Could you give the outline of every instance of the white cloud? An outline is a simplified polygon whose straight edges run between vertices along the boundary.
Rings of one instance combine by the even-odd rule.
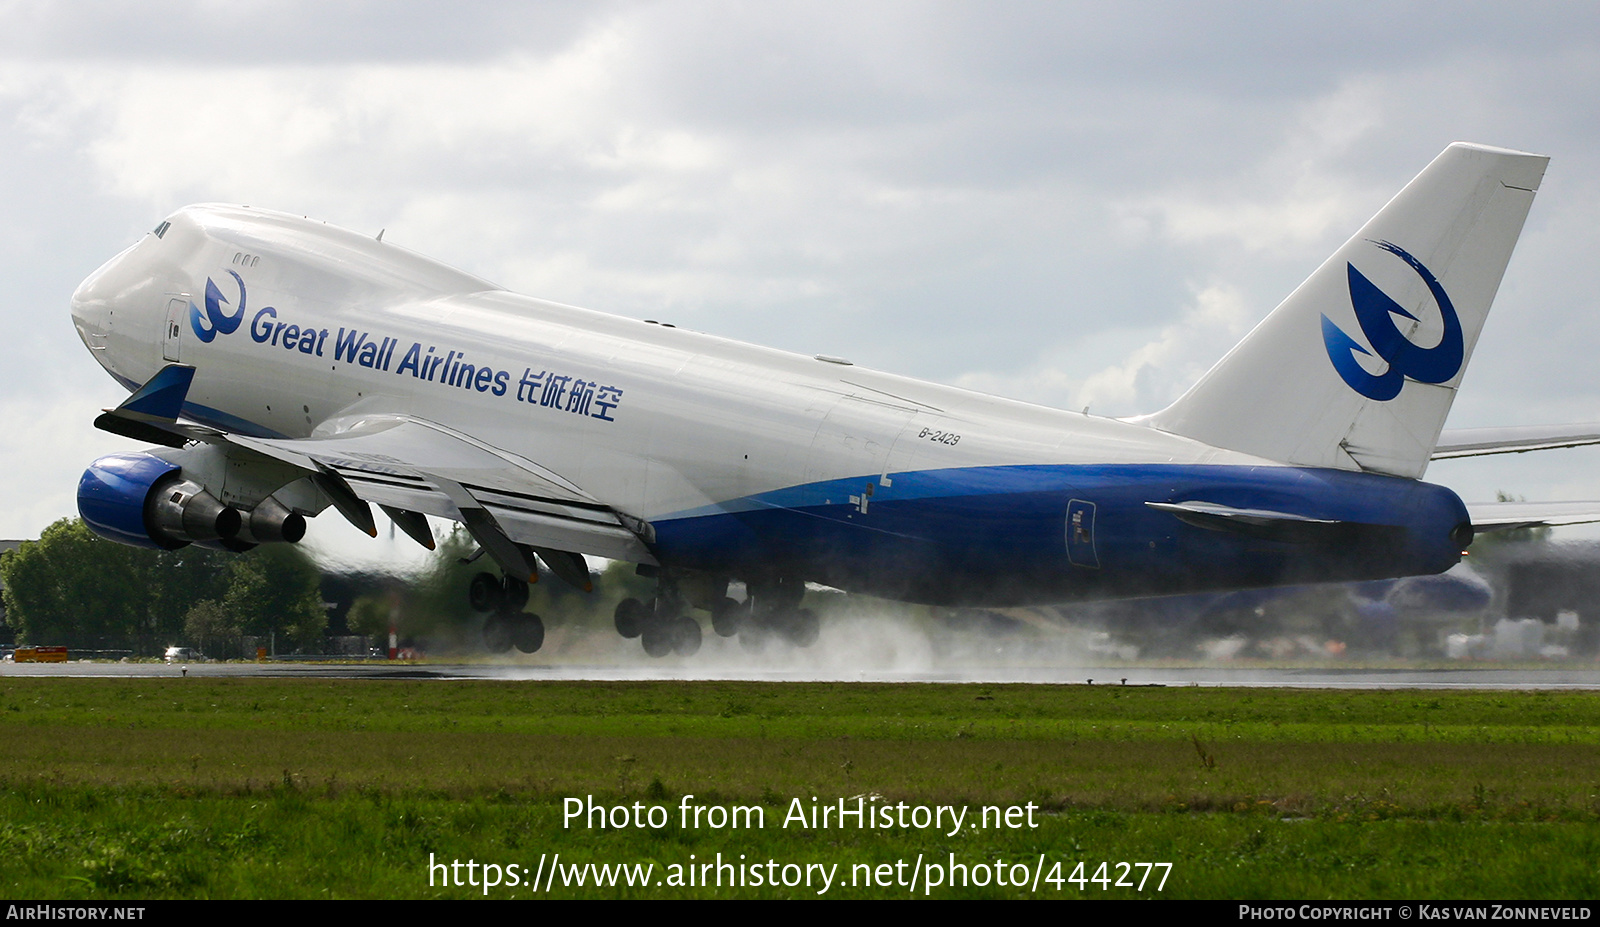
[[[36,394],[9,397],[0,403],[0,421],[5,423],[5,437],[0,442],[0,471],[10,475],[4,505],[0,507],[0,538],[33,538],[56,519],[77,514],[76,493],[78,478],[92,460],[106,454],[128,452],[137,449],[129,441],[95,429],[91,422],[113,390],[102,396],[41,390]]]
[[[1071,408],[1114,414],[1149,412],[1171,400],[1447,142],[1459,138],[1544,149],[1557,157],[1501,296],[1509,313],[1491,322],[1459,405],[1489,425],[1519,414],[1600,418],[1600,383],[1584,378],[1595,337],[1595,177],[1600,177],[1593,15],[1577,8],[1534,4],[1519,11],[1244,7],[1163,14],[1104,6],[786,5],[619,4],[558,15],[483,4],[468,14],[386,3],[384,18],[279,5],[272,29],[238,47],[203,4],[113,15],[115,7],[4,6],[25,22],[0,39],[0,163],[15,179],[0,197],[11,215],[0,254],[8,383],[45,383],[60,366],[100,376],[72,338],[61,309],[77,280],[169,209],[197,200],[249,201],[362,229],[535,295],[813,352]],[[38,414],[21,401],[3,407],[17,426],[2,444],[18,531],[71,511],[70,484],[102,446],[86,423],[108,395]],[[365,29],[354,43],[341,23]]]
[[[1153,338],[1126,351],[1121,362],[1083,373],[1083,358],[1105,355],[1099,346],[1078,345],[1057,353],[1053,360],[1014,374],[969,373],[958,380],[958,385],[977,390],[1036,401],[1065,408],[1086,408],[1103,415],[1125,415],[1154,412],[1174,400],[1245,334],[1254,314],[1235,288],[1216,284],[1198,289],[1178,320],[1160,330]]]
[[[1279,251],[1326,241],[1331,233],[1348,232],[1369,214],[1366,208],[1374,192],[1349,178],[1347,165],[1353,152],[1384,124],[1385,99],[1374,79],[1363,77],[1351,79],[1329,94],[1306,102],[1278,145],[1267,152],[1237,151],[1236,164],[1228,176],[1207,178],[1200,189],[1190,180],[1174,190],[1136,196],[1115,206],[1125,229],[1146,230],[1181,243],[1202,243],[1214,240],[1237,245],[1249,252]]]
[[[1165,328],[1157,339],[1132,352],[1125,361],[1088,376],[1077,391],[1080,404],[1096,409],[1141,412],[1154,411],[1172,402],[1245,334],[1251,315],[1236,290],[1215,284],[1200,290],[1177,322]]]

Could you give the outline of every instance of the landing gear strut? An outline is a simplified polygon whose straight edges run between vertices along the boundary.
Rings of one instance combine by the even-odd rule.
[[[653,657],[663,657],[671,653],[689,657],[700,649],[702,642],[702,630],[699,622],[685,614],[687,604],[675,577],[663,571],[658,580],[656,596],[647,603],[630,597],[619,602],[614,613],[615,628],[626,639],[639,638],[646,653]]]
[[[758,652],[775,638],[793,646],[808,647],[815,643],[820,631],[820,622],[813,611],[798,607],[804,594],[804,583],[796,578],[778,576],[748,582],[749,598],[745,604],[745,615],[737,630],[741,646],[748,651]]]
[[[685,579],[663,570],[658,576],[656,596],[647,601],[629,598],[619,602],[614,613],[615,629],[626,639],[639,638],[646,653],[655,658],[674,653],[687,657],[700,649],[703,633],[700,623],[684,613],[691,604],[710,610],[712,629],[719,637],[738,637],[745,650],[760,651],[774,637],[797,647],[809,647],[818,637],[820,624],[813,611],[797,607],[804,593],[804,582],[793,578],[776,578],[748,583],[749,596],[742,603],[726,595],[728,580],[695,575]]]
[[[507,653],[513,646],[523,653],[533,653],[539,650],[544,640],[544,627],[539,615],[521,612],[528,600],[529,592],[528,583],[511,577],[498,578],[487,572],[480,572],[474,576],[469,587],[469,601],[474,611],[489,612],[483,627],[483,639],[488,651],[498,654]]]

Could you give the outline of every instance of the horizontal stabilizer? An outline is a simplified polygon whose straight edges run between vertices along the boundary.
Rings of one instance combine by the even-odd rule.
[[[1572,447],[1600,444],[1600,423],[1518,426],[1447,430],[1441,434],[1432,456],[1434,460]]]
[[[1466,503],[1475,533],[1537,527],[1549,527],[1600,522],[1600,501],[1558,502],[1512,502]]]

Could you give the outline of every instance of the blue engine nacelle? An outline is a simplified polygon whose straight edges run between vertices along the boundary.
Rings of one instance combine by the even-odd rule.
[[[239,537],[244,520],[238,510],[220,503],[206,488],[184,477],[180,467],[147,453],[115,454],[98,459],[83,473],[78,490],[79,513],[92,530],[109,539],[134,546],[172,550],[193,542],[220,542],[225,546]]]

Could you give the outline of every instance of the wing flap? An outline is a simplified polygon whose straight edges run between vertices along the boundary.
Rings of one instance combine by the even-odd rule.
[[[102,430],[179,449],[192,441],[224,443],[294,466],[310,477],[323,497],[360,529],[376,534],[369,503],[459,521],[513,576],[531,572],[531,560],[515,544],[656,564],[649,547],[654,535],[648,523],[615,510],[552,470],[437,423],[405,415],[365,415],[325,423],[327,434],[298,439],[251,437],[179,421],[196,370],[191,365],[169,364],[114,409],[106,410],[94,423]],[[407,534],[421,533],[417,520],[408,518]]]
[[[435,423],[407,416],[368,416],[337,424],[334,435],[301,439],[275,439],[229,436],[237,444],[309,470],[328,469],[341,476],[358,498],[375,503],[466,523],[487,549],[504,548],[496,534],[516,544],[579,552],[652,564],[657,563],[647,544],[648,524],[616,511],[552,470]],[[511,556],[504,550],[497,561]]]

